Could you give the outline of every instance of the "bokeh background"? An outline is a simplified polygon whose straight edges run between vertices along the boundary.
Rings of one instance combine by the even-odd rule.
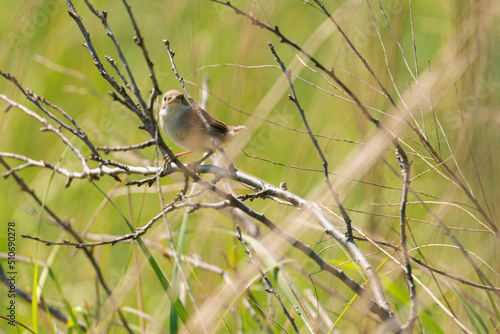
[[[268,2],[237,0],[231,4],[261,20],[280,27],[280,31],[337,74],[371,111],[400,137],[412,160],[412,187],[471,253],[494,285],[499,286],[499,240],[465,194],[436,165],[414,133],[399,118],[415,122],[460,179],[467,184],[489,216],[498,222],[500,200],[498,175],[500,58],[499,3],[488,1],[421,1],[410,3],[382,1],[390,31],[376,1],[347,1],[324,3],[403,111],[399,115],[330,20],[307,1],[276,1]],[[317,138],[332,171],[331,179],[355,225],[375,239],[399,245],[398,205],[401,195],[398,165],[388,140],[373,144],[380,134],[351,101],[301,55],[230,9],[209,1],[129,1],[146,44],[162,91],[179,88],[162,39],[169,39],[178,68],[195,100],[199,101],[204,77],[209,79],[208,111],[227,123],[249,128],[228,147],[238,168],[276,186],[285,181],[290,192],[337,210],[323,180],[321,161],[308,135],[266,122],[262,118],[296,129],[305,130],[295,105],[288,100],[289,87],[266,42],[272,42],[282,60],[295,76],[295,89],[313,132],[331,138]],[[58,0],[21,2],[0,0],[0,70],[14,75],[22,85],[67,111],[81,126],[95,145],[122,146],[150,140],[146,132],[138,129],[139,119],[106,94],[112,88],[98,74],[76,23],[68,16],[66,3]],[[97,297],[95,275],[84,255],[67,247],[47,247],[19,236],[27,234],[50,240],[68,240],[68,235],[44,217],[40,218],[40,206],[10,178],[0,180],[0,252],[5,252],[7,222],[16,222],[17,254],[27,258],[17,262],[17,283],[21,289],[32,290],[34,258],[49,263],[71,305],[94,314]],[[84,231],[88,225],[92,234],[118,236],[129,232],[119,213],[88,180],[73,180],[69,188],[64,188],[65,178],[46,169],[31,167],[18,173],[61,218],[67,218],[75,230]],[[170,304],[140,252],[128,243],[94,249],[110,286],[119,295],[122,306],[143,310],[168,329]],[[202,211],[189,215],[183,250],[225,270],[246,266],[245,252],[235,238],[235,216],[229,211]],[[17,153],[79,171],[80,163],[56,135],[40,131],[41,125],[13,107],[7,112],[0,112],[0,151]],[[416,266],[414,273],[472,332],[498,331],[498,296],[440,276],[434,279],[426,269]],[[408,210],[412,255],[421,256],[413,249],[419,246],[429,264],[443,271],[482,284],[467,261],[416,197],[410,194]],[[341,247],[326,239],[320,226],[291,208],[262,198],[248,204],[306,243],[360,282],[365,279]],[[143,96],[147,99],[152,86],[144,58],[132,39],[133,31],[122,1],[91,1],[96,9],[108,11],[108,22],[125,55]],[[127,187],[108,176],[95,183],[136,226],[142,226],[161,209],[156,187]],[[370,332],[378,327],[377,321],[368,315],[359,321],[357,308],[340,315],[353,295],[335,279],[321,272],[312,277],[340,293],[346,300],[319,289],[320,302],[341,332]],[[379,272],[392,308],[404,322],[408,314],[408,295],[401,269],[366,242],[358,242]],[[460,332],[457,326],[419,286],[419,330],[440,333]],[[103,57],[119,58],[100,21],[79,1],[74,3],[108,72],[119,78]],[[243,307],[242,296],[221,313],[231,331],[259,332],[259,327]],[[222,281],[220,276],[193,268],[202,285],[186,266],[195,295],[200,304],[213,297]],[[154,165],[158,154],[154,147],[137,152],[109,153],[111,159],[131,165]],[[293,265],[314,274],[319,268],[285,244],[278,251]],[[0,78],[0,93],[39,112],[10,81]],[[166,204],[174,199],[183,186],[180,175],[161,180]],[[47,303],[63,308],[53,282],[42,273],[42,295]],[[146,238],[168,249],[164,224],[158,224]],[[18,300],[17,320],[31,325],[31,306]],[[176,237],[185,216],[179,209],[167,217]],[[291,268],[299,291],[313,289],[310,279]],[[265,286],[257,281],[251,288],[260,304],[267,305]],[[152,251],[168,276],[172,276],[173,260],[161,257],[161,251]],[[40,311],[39,333],[49,332],[46,319]],[[250,191],[237,184],[230,183],[236,195]],[[127,314],[129,320],[140,333],[138,316]],[[108,329],[113,332],[123,331],[115,318]],[[103,315],[112,314],[109,304],[100,309]],[[74,144],[89,156],[89,151],[75,139]],[[276,310],[277,322],[284,324],[286,319]],[[216,201],[214,196],[206,194],[201,201]],[[11,328],[0,322],[0,330],[10,333]],[[288,286],[276,278],[276,284],[285,291]],[[21,162],[6,158],[12,168]],[[380,30],[375,29],[369,4]],[[176,153],[181,150],[164,137]],[[220,323],[213,331],[227,331]],[[140,178],[123,176],[123,182]],[[1,309],[6,291],[2,285]],[[286,296],[289,308],[294,298]],[[149,324],[148,331],[160,331]],[[259,227],[264,236],[270,232]]]

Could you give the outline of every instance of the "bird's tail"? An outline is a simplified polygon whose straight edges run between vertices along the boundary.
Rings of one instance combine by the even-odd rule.
[[[240,130],[244,130],[248,129],[244,126],[241,125],[237,126],[229,126],[230,130],[230,132],[233,136],[237,134]]]

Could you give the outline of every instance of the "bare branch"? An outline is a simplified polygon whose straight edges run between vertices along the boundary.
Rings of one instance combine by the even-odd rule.
[[[268,43],[271,50],[276,60],[280,66],[288,81],[293,97],[289,95],[289,99],[294,102],[298,109],[311,140],[322,161],[325,180],[325,182],[337,205],[341,213],[346,226],[347,231],[346,232],[348,239],[352,239],[353,235],[352,234],[351,219],[344,208],[340,200],[338,193],[334,190],[329,178],[328,163],[310,127],[306,117],[304,111],[300,105],[297,97],[295,91],[294,87],[290,78],[291,72],[290,70],[287,70],[285,66],[274,49],[274,46],[270,43]]]
[[[406,219],[406,209],[407,199],[410,182],[410,166],[409,162],[404,160],[397,156],[397,159],[399,163],[403,180],[403,189],[401,197],[400,212],[400,232],[401,244],[404,262],[406,269],[406,277],[409,288],[410,300],[410,313],[407,322],[404,327],[404,331],[408,333],[413,333],[414,323],[417,317],[417,301],[416,288],[413,279],[407,244],[406,229],[407,222]]]
[[[8,103],[8,104],[21,110],[26,114],[36,119],[36,120],[44,125],[46,130],[53,132],[60,137],[64,144],[68,146],[76,155],[81,162],[84,172],[88,174],[90,170],[87,160],[80,151],[80,150],[75,147],[71,142],[62,132],[60,128],[56,128],[49,123],[46,119],[40,116],[26,107],[12,100],[6,96],[0,93],[0,99],[1,99]]]
[[[136,83],[124,54],[123,53],[119,44],[111,30],[108,24],[107,19],[107,10],[100,12],[91,5],[89,0],[84,0],[88,7],[91,12],[98,17],[101,21],[106,30],[106,34],[112,40],[119,55],[120,59],[124,66],[130,81],[130,84],[126,86],[133,92],[133,93],[139,101],[141,107],[143,115],[147,115],[149,117],[148,109],[144,100],[141,95],[140,91]],[[149,119],[149,122],[153,123],[153,119]],[[121,73],[120,76],[124,79],[125,83],[126,81]],[[117,69],[116,62],[114,66],[116,70]],[[70,5],[70,0],[66,2]]]
[[[292,325],[296,333],[300,333],[294,320],[289,313],[284,304],[278,292],[274,288],[271,282],[263,270],[261,265],[256,259],[241,235],[241,230],[239,226],[236,227],[238,234],[238,239],[243,246],[249,258],[249,262],[254,265],[259,272],[263,279],[266,283],[268,287],[265,291],[274,295],[278,301],[284,313]]]
[[[33,190],[28,187],[22,178],[18,176],[16,172],[13,172],[12,175],[18,184],[21,190],[29,194],[57,223],[60,228],[66,231],[81,244],[83,241],[78,232],[74,231],[70,223],[62,220],[44,203],[40,199]],[[115,303],[113,295],[106,282],[100,268],[91,251],[84,248],[84,254],[90,262],[97,276],[98,281],[104,289],[108,297],[112,303]],[[129,331],[127,332],[132,333],[125,318],[120,309],[116,306],[116,310],[124,326]],[[4,165],[7,170],[11,169],[0,155],[0,164]]]
[[[125,151],[132,150],[141,149],[152,146],[156,143],[155,139],[151,139],[147,141],[139,144],[138,144],[126,146],[120,146],[114,147],[100,146],[95,149],[100,150],[101,150],[105,152],[105,154],[108,154],[113,151]]]
[[[52,317],[64,323],[67,323],[73,320],[68,315],[62,312],[59,308],[49,305],[41,298],[38,302],[38,309],[44,311],[48,311]],[[15,287],[16,297],[19,297],[24,300],[28,303],[32,303],[33,297],[29,292],[25,291],[20,287],[16,283]],[[2,266],[0,264],[0,281],[6,285],[8,289],[11,289],[12,282],[8,278],[5,274]],[[81,330],[86,331],[86,325],[83,321],[78,321],[78,325]],[[35,333],[28,328],[27,328],[31,333]],[[40,261],[38,261],[38,265],[42,265]]]
[[[154,115],[153,111],[154,99],[161,94],[154,69],[154,64],[151,60],[148,52],[145,46],[144,39],[140,32],[130,6],[126,0],[122,0],[130,18],[135,35],[133,39],[140,48],[146,61],[150,74],[153,86],[150,97],[147,110],[151,119],[154,119]]]

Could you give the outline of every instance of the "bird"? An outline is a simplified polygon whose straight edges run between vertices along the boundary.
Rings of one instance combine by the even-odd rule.
[[[194,152],[208,152],[200,161],[195,164],[199,165],[214,153],[217,149],[217,145],[213,142],[212,137],[206,126],[196,111],[196,107],[189,102],[181,91],[173,89],[168,91],[163,95],[159,115],[159,120],[161,128],[174,143],[180,147],[189,151],[175,155],[179,157]],[[201,113],[209,125],[214,136],[221,146],[231,140],[240,130],[246,129],[246,126],[230,126],[216,118],[204,110],[200,108]]]

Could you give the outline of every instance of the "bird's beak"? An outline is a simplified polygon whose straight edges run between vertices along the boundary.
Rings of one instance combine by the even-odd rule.
[[[174,102],[181,103],[181,100],[180,99],[176,97],[177,98],[173,98],[168,101],[167,104],[170,104]]]

